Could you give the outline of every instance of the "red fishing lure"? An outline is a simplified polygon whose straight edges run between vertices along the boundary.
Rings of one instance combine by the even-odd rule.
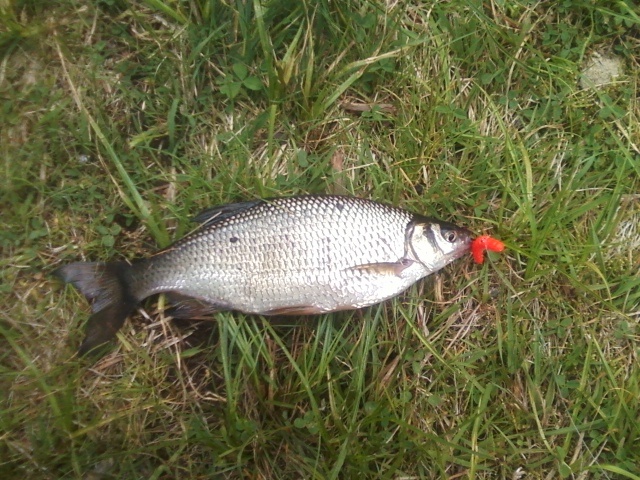
[[[484,262],[484,251],[487,250],[495,252],[500,252],[504,250],[505,246],[503,242],[488,235],[483,235],[476,238],[472,241],[471,247],[471,251],[473,256],[476,263],[481,264]]]

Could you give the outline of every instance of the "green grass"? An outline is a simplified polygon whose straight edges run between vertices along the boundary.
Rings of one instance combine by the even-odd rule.
[[[640,479],[640,66],[640,21],[632,2],[386,2],[370,0],[270,2],[74,0],[6,0],[0,3],[0,207],[0,300],[0,477],[5,478],[305,478]],[[306,192],[348,193],[391,203],[498,236],[509,248],[480,267],[465,257],[395,300],[365,310],[307,319],[294,328],[226,312],[203,324],[173,322],[162,315],[163,299],[148,303],[126,323],[112,352],[93,365],[74,356],[89,309],[83,297],[47,276],[56,266],[80,259],[102,260],[145,256],[194,228],[188,219],[207,206],[233,201]],[[617,55],[625,65],[623,75],[601,88],[582,88],[578,78],[595,51]]]

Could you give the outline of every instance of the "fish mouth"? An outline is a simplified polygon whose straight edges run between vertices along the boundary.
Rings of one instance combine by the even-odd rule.
[[[459,234],[462,239],[462,242],[458,249],[453,252],[452,257],[454,259],[460,258],[469,252],[470,252],[472,243],[474,236],[473,232],[469,230],[464,228],[459,228]]]

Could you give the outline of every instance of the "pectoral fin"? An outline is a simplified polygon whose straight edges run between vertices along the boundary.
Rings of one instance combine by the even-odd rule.
[[[402,259],[397,262],[391,262],[373,263],[360,265],[350,268],[350,270],[359,272],[364,274],[390,276],[401,276],[403,271],[412,265],[414,262],[408,259]]]

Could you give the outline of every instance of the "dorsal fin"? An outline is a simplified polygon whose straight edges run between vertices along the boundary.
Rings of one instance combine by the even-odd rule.
[[[240,202],[209,208],[204,210],[194,217],[193,217],[192,221],[205,225],[214,224],[229,218],[254,207],[263,202],[263,200],[254,200],[252,201]]]

